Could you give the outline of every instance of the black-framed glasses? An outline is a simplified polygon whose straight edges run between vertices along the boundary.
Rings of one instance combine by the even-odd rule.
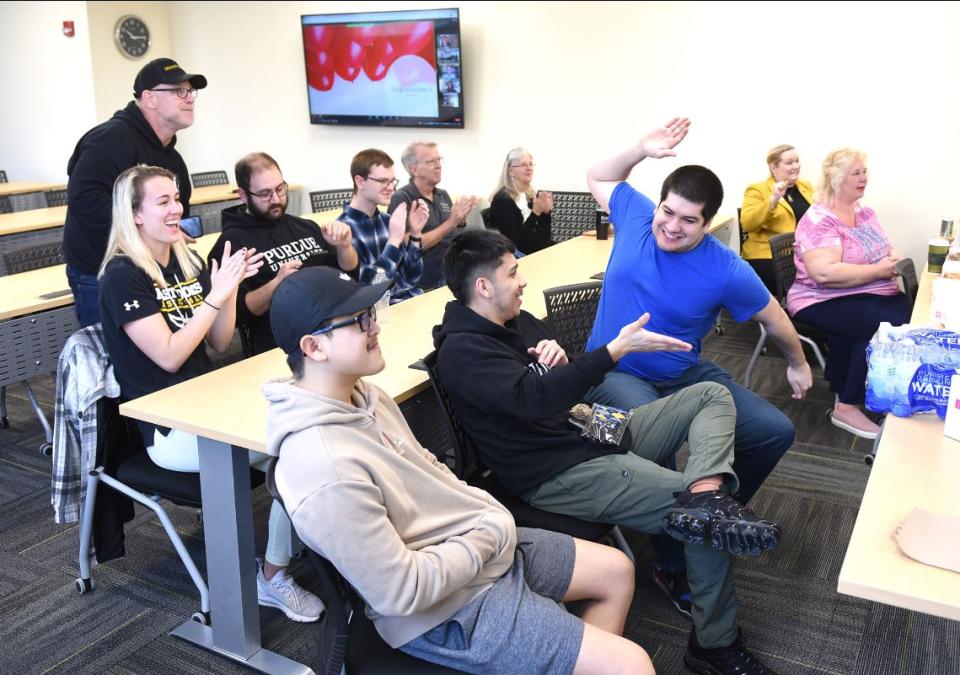
[[[181,99],[185,99],[189,96],[196,98],[198,95],[198,89],[190,88],[177,87],[175,88],[156,88],[149,90],[155,92],[175,92],[177,97]]]
[[[382,189],[390,186],[395,189],[399,183],[399,179],[378,178],[368,177],[365,179],[379,183]]]
[[[251,191],[248,189],[245,190],[248,194],[264,201],[269,200],[275,193],[279,199],[280,198],[284,197],[288,192],[289,187],[287,182],[283,182],[274,189],[266,189],[255,192]]]
[[[360,314],[343,321],[339,322],[318,330],[311,333],[311,335],[320,335],[328,333],[339,328],[350,326],[354,324],[358,324],[362,332],[369,332],[370,327],[376,319],[376,309],[374,305],[365,310]]]

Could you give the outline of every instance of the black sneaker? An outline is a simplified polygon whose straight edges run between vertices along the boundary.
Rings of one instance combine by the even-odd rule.
[[[734,555],[746,555],[755,556],[778,545],[781,532],[780,526],[773,522],[761,519],[748,508],[735,500],[723,486],[720,490],[696,493],[684,492],[676,493],[677,501],[666,514],[663,522],[665,531],[673,538],[689,543],[708,544],[717,550],[724,550]]]
[[[668,571],[655,567],[653,579],[655,584],[668,596],[675,607],[681,614],[688,618],[692,618],[691,610],[692,606],[692,597],[685,571]]]
[[[775,671],[767,667],[742,644],[742,633],[738,630],[737,638],[730,646],[708,649],[700,646],[697,642],[694,631],[690,633],[687,649],[684,655],[684,662],[687,667],[695,672],[710,675],[776,675]]]

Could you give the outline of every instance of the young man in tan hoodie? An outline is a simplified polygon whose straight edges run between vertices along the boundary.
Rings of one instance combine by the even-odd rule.
[[[263,385],[268,402],[268,453],[277,456],[276,483],[299,536],[306,544],[331,561],[366,602],[366,611],[386,643],[413,656],[469,672],[498,673],[654,673],[645,650],[621,636],[634,588],[634,566],[622,553],[612,548],[547,531],[517,528],[510,513],[487,493],[462,482],[417,441],[390,396],[362,379],[384,369],[373,305],[389,285],[362,286],[332,268],[315,267],[293,273],[278,286],[272,302],[271,323],[277,343],[286,353],[294,378]],[[577,603],[580,617],[569,614],[559,602]]]

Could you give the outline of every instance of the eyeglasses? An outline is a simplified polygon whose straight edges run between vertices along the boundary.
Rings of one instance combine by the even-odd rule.
[[[439,166],[442,163],[443,159],[441,156],[436,158],[419,162],[418,163],[433,167]]]
[[[534,168],[535,164],[531,162],[527,162],[527,163],[516,164],[512,164],[511,163],[510,168]]]
[[[390,186],[394,189],[398,186],[399,180],[395,178],[394,179],[382,178],[378,178],[368,177],[365,179],[379,183],[382,190]]]
[[[152,89],[149,91],[158,92],[175,92],[178,98],[185,99],[189,96],[196,98],[198,95],[198,90],[194,88],[188,88],[179,87],[175,88],[168,88]]]
[[[351,318],[331,325],[311,333],[311,335],[320,335],[328,333],[339,328],[351,326],[355,323],[358,324],[362,332],[369,332],[371,326],[377,317],[375,306],[371,306],[360,314]]]
[[[284,197],[288,191],[288,184],[284,182],[280,184],[280,185],[273,189],[267,189],[256,192],[253,192],[249,190],[244,190],[250,195],[264,201],[269,200],[274,193],[280,198]]]

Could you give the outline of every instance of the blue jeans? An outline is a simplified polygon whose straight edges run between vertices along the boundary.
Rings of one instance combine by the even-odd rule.
[[[68,283],[73,294],[75,307],[80,327],[86,327],[100,322],[99,289],[99,282],[97,275],[84,272],[68,265],[66,269]]]
[[[702,361],[674,379],[655,382],[615,370],[608,373],[603,382],[589,391],[586,397],[587,401],[628,409],[641,406],[698,382],[710,381],[719,383],[728,389],[733,397],[737,416],[735,435],[733,468],[739,479],[739,489],[736,498],[743,503],[747,503],[792,444],[795,436],[794,424],[779,410],[770,403],[734,381],[730,374],[712,362]],[[683,544],[665,535],[651,536],[657,564],[661,569],[675,570],[684,569]]]

